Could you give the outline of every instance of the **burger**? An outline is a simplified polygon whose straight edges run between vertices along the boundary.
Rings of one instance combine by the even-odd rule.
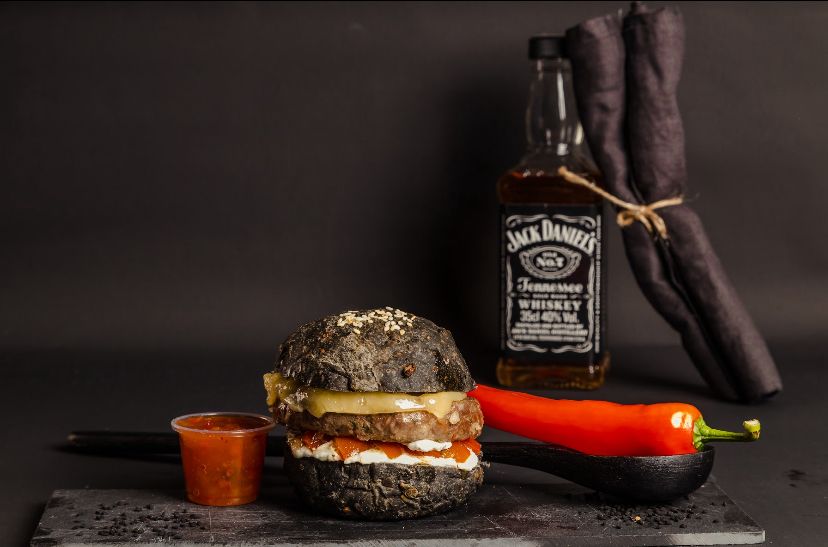
[[[345,312],[302,325],[282,343],[275,371],[264,375],[268,406],[278,422],[287,427],[284,469],[301,500],[322,513],[348,518],[382,520],[414,518],[444,512],[464,504],[483,481],[479,444],[474,440],[482,431],[483,417],[478,401],[465,395],[476,386],[450,332],[427,320],[393,308]]]

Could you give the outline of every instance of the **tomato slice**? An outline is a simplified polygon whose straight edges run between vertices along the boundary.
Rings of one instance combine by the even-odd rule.
[[[394,459],[398,457],[404,453],[409,451],[401,444],[390,442],[372,442],[371,448],[377,449],[382,451],[390,459]]]
[[[442,451],[440,457],[453,459],[459,463],[465,462],[469,457],[471,453],[467,447],[463,442],[453,442],[451,447]]]
[[[302,435],[302,441],[305,446],[310,449],[314,450],[323,444],[329,441],[328,436],[321,432],[317,431],[305,430]]]
[[[481,446],[479,442],[471,438],[460,442],[465,443],[469,449],[477,455],[481,454]]]
[[[362,441],[352,437],[334,437],[334,445],[341,458],[344,460],[361,452],[370,449],[371,447],[370,443]]]
[[[427,456],[437,458],[443,457],[442,454],[443,451],[437,451],[435,450],[422,452],[418,451],[413,451],[406,449],[409,454],[419,457],[423,457]]]

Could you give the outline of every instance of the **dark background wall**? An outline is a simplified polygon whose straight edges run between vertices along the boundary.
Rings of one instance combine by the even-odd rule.
[[[497,212],[493,183],[523,153],[523,112],[527,86],[526,38],[537,32],[559,32],[583,19],[627,7],[625,3],[489,4],[2,4],[0,19],[0,349],[169,350],[190,348],[268,351],[299,323],[342,309],[392,305],[424,315],[453,330],[463,350],[477,366],[485,366],[497,339]],[[681,3],[687,26],[687,56],[680,96],[686,127],[691,193],[726,267],[761,328],[771,340],[815,337],[828,325],[828,229],[825,222],[828,71],[828,4]],[[617,345],[676,343],[677,338],[646,305],[628,271],[617,230],[610,233],[610,343]]]

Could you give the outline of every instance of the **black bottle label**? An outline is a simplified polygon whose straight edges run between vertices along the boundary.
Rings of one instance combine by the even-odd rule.
[[[570,206],[535,204],[509,204],[501,206],[501,348],[503,354],[522,360],[540,360],[590,364],[602,350],[602,218],[600,205],[584,205]]]

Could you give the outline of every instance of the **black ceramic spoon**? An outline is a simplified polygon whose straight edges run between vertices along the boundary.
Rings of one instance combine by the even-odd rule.
[[[486,461],[513,465],[540,470],[584,486],[625,499],[639,501],[669,501],[691,493],[700,487],[707,479],[712,469],[715,453],[713,447],[707,447],[701,451],[691,454],[667,456],[594,456],[543,443],[493,442],[483,442],[483,454]]]
[[[482,442],[484,461],[513,465],[543,471],[587,487],[625,499],[639,501],[668,501],[688,494],[699,488],[707,479],[713,466],[715,451],[709,447],[697,453],[683,455],[638,457],[622,456],[592,456],[549,444],[514,442]],[[140,454],[179,454],[178,434],[172,433],[147,433],[92,431],[72,432],[68,438],[69,448],[89,453],[119,455]],[[285,445],[284,436],[269,436],[267,448],[267,456],[281,456]]]

